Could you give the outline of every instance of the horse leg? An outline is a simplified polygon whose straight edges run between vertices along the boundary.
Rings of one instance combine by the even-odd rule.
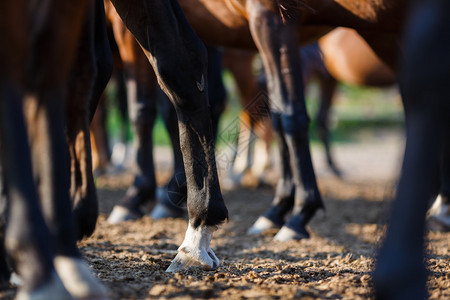
[[[281,115],[278,113],[272,113],[272,126],[274,130],[274,135],[279,146],[281,163],[280,167],[281,171],[281,177],[278,182],[276,187],[275,196],[270,208],[266,211],[264,215],[258,218],[257,220],[248,231],[249,234],[260,234],[265,231],[272,228],[280,228],[286,223],[284,218],[287,213],[293,209],[295,201],[295,186],[290,161],[290,155],[287,143],[283,133]]]
[[[95,0],[84,23],[76,57],[70,75],[67,97],[66,111],[67,115],[67,140],[69,145],[71,176],[70,192],[75,219],[76,229],[76,236],[78,240],[91,235],[95,228],[98,215],[98,202],[92,170],[92,164],[89,125],[90,109],[95,110],[89,105],[97,104],[99,100],[92,97],[99,97],[99,91],[105,88],[107,81],[104,79],[111,75],[112,67],[112,58],[110,52],[104,49],[109,49],[109,44],[106,35],[103,0]]]
[[[333,96],[336,89],[337,83],[335,79],[328,74],[319,74],[320,94],[320,105],[319,109],[317,113],[317,119],[318,133],[319,137],[323,144],[325,151],[327,162],[329,167],[333,172],[336,176],[341,176],[341,172],[335,163],[331,152],[330,143],[329,115]]]
[[[264,140],[266,150],[267,158],[270,158],[270,145],[272,141],[272,132],[270,124],[270,116],[267,100],[263,91],[257,81],[253,73],[252,66],[256,53],[252,51],[227,49],[224,54],[224,66],[232,73],[239,91],[239,97],[243,110],[240,114],[240,131],[237,145],[237,149],[233,158],[234,169],[237,173],[242,173],[253,167],[254,161],[254,149],[255,141],[253,133]],[[238,153],[245,152],[247,154],[245,168],[239,168],[236,162]],[[232,178],[233,181],[239,181],[243,174],[238,174],[237,178]],[[262,170],[269,165],[268,160],[263,163]],[[234,186],[234,182],[230,183]]]
[[[417,4],[405,28],[409,29],[405,37],[404,51],[405,59],[400,78],[404,102],[407,140],[401,176],[396,197],[391,206],[391,216],[385,238],[378,257],[373,275],[377,299],[423,299],[427,297],[426,287],[427,273],[424,266],[424,249],[425,217],[428,201],[433,190],[433,185],[437,176],[436,167],[439,161],[440,147],[442,134],[449,135],[448,115],[450,111],[448,101],[448,89],[446,83],[450,77],[450,58],[447,53],[450,49],[450,40],[441,38],[450,30],[450,2],[437,0]]]
[[[169,134],[171,140],[174,157],[174,174],[167,185],[161,192],[158,197],[159,203],[151,213],[150,216],[155,219],[167,218],[171,217],[173,218],[182,217],[185,211],[183,208],[186,202],[187,191],[186,182],[186,175],[185,175],[179,138],[179,134],[175,110],[173,106],[166,97],[161,97],[160,105],[164,122]],[[219,119],[225,108],[226,93],[222,78],[222,56],[220,51],[216,48],[207,46],[208,58],[208,92],[210,103],[211,118],[214,140],[216,140],[218,131]]]
[[[70,176],[68,157],[69,153],[66,141],[65,131],[66,125],[65,115],[66,111],[64,94],[75,55],[86,10],[92,12],[93,6],[88,6],[89,2],[85,1],[74,3],[70,1],[49,1],[45,6],[42,2],[32,8],[34,20],[39,26],[33,27],[38,31],[31,35],[32,56],[29,63],[29,86],[30,94],[26,100],[26,104],[29,136],[32,149],[32,161],[35,178],[39,185],[38,189],[41,202],[42,211],[47,225],[54,240],[54,250],[56,255],[54,259],[54,265],[65,286],[73,297],[81,298],[86,297],[105,297],[106,292],[103,287],[91,273],[89,268],[83,261],[75,241],[76,234],[69,192]]]
[[[275,114],[279,114],[282,132],[288,148],[295,192],[295,202],[291,218],[274,238],[278,240],[300,239],[309,237],[306,225],[318,209],[324,206],[317,185],[310,153],[308,132],[309,118],[307,114],[303,90],[303,84],[299,51],[298,46],[298,28],[299,16],[295,15],[284,20],[273,11],[256,0],[248,1],[247,10],[249,12],[251,33],[262,56],[267,78],[271,109]]]
[[[184,207],[186,204],[187,196],[186,173],[185,175],[182,153],[180,145],[180,141],[177,116],[174,107],[165,94],[160,96],[160,107],[163,120],[171,141],[174,160],[174,172],[172,177],[169,181],[167,185],[162,188],[161,193],[158,194],[158,203],[149,216],[154,219],[173,218],[182,217],[185,213]]]
[[[32,174],[32,167],[22,104],[27,66],[26,58],[29,54],[27,39],[29,35],[27,20],[28,6],[25,1],[20,1],[13,2],[4,1],[0,3],[0,43],[8,47],[0,47],[0,112],[0,130],[2,173],[2,215],[2,219],[7,220],[6,228],[2,227],[2,253],[4,248],[16,266],[16,270],[22,278],[23,284],[18,291],[17,297],[28,297],[34,299],[46,294],[52,295],[47,299],[71,299],[57,275],[54,269],[52,259],[52,249],[50,245],[50,234],[40,211],[38,198]],[[9,279],[8,275],[9,271],[5,261],[6,255],[2,256],[2,284],[7,285]],[[4,192],[9,203],[6,211],[3,196]]]
[[[133,0],[135,1],[113,0],[114,5],[129,29],[138,40],[153,67],[162,88],[174,105],[179,120],[180,140],[186,174],[188,190],[188,198],[187,203],[189,220],[189,224],[185,239],[168,271],[175,271],[194,263],[205,268],[217,268],[219,261],[210,247],[211,238],[218,225],[227,219],[228,213],[221,194],[215,162],[214,147],[212,128],[209,115],[206,75],[206,50],[187,22],[176,0],[156,1]]]
[[[156,183],[153,153],[153,128],[156,117],[156,102],[158,91],[156,78],[142,50],[130,32],[126,30],[125,26],[118,16],[114,16],[113,27],[119,49],[121,53],[127,78],[128,104],[128,109],[134,137],[134,143],[136,151],[136,159],[134,169],[135,176],[132,186],[128,189],[124,198],[115,206],[108,219],[108,222],[113,224],[121,222],[125,220],[136,219],[143,216],[146,210],[145,206],[155,201]]]
[[[428,212],[429,220],[429,227],[433,230],[446,231],[450,231],[450,138],[448,135],[444,135],[442,149],[440,165],[440,183],[438,189],[438,195],[432,206]]]

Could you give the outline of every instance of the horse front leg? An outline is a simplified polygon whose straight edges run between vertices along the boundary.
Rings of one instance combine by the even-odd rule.
[[[69,75],[78,50],[77,46],[86,12],[93,13],[93,3],[88,1],[80,1],[76,3],[69,1],[53,1],[49,0],[47,4],[39,3],[29,9],[36,11],[35,20],[39,26],[33,26],[36,30],[31,37],[32,53],[29,64],[29,95],[26,99],[26,109],[34,175],[38,186],[38,191],[43,215],[51,234],[54,253],[53,263],[58,274],[71,295],[76,298],[106,298],[106,291],[100,283],[91,273],[89,268],[82,258],[76,244],[76,232],[69,191],[70,184],[69,155],[66,136],[66,97]]]
[[[179,121],[180,141],[183,157],[188,189],[188,206],[189,223],[185,239],[168,271],[175,271],[193,264],[199,265],[207,269],[217,268],[219,262],[210,247],[211,238],[218,225],[227,219],[228,213],[221,194],[215,161],[213,135],[208,104],[206,76],[206,50],[204,46],[189,26],[176,0],[154,1],[132,0],[134,1],[114,0],[113,4],[129,29],[137,39],[152,64],[162,88],[174,105]]]
[[[323,206],[320,194],[317,185],[309,148],[309,139],[308,132],[309,118],[307,114],[303,90],[303,84],[298,43],[298,37],[299,15],[287,16],[285,20],[280,17],[273,7],[267,7],[258,0],[253,0],[246,3],[250,18],[250,30],[262,57],[267,76],[270,101],[272,113],[279,115],[281,126],[277,129],[282,135],[286,143],[289,154],[294,186],[294,205],[291,217],[275,237],[275,239],[283,241],[310,237],[305,227],[317,210]]]
[[[427,299],[427,272],[424,265],[425,233],[425,218],[428,202],[433,192],[443,139],[443,135],[448,136],[450,128],[448,118],[450,107],[448,100],[449,92],[446,83],[450,77],[450,58],[448,54],[450,47],[450,40],[441,37],[450,31],[450,5],[448,1],[435,0],[426,2],[418,2],[412,11],[404,40],[404,62],[400,76],[400,83],[405,111],[406,135],[406,144],[402,170],[396,197],[392,204],[388,228],[377,259],[373,276],[377,299]]]

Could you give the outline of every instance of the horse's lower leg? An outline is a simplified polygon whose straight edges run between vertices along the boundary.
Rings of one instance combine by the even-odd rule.
[[[329,75],[321,75],[321,78],[319,78],[320,88],[320,105],[319,109],[317,113],[317,129],[319,137],[323,144],[325,151],[327,162],[329,167],[337,176],[341,176],[341,172],[336,165],[333,158],[331,149],[330,144],[330,132],[329,125],[330,111],[332,100],[337,84],[336,80]]]
[[[295,190],[295,202],[292,216],[275,238],[281,240],[298,239],[310,236],[305,227],[318,208],[324,207],[318,189],[310,155],[308,131],[309,119],[307,114],[303,90],[303,83],[297,37],[298,23],[300,16],[293,16],[284,22],[278,15],[257,1],[251,1],[248,6],[250,14],[250,26],[253,38],[262,56],[268,82],[271,110],[279,114],[284,137],[289,152],[290,162]]]
[[[431,195],[436,177],[436,167],[439,161],[440,147],[443,133],[448,136],[450,131],[448,119],[450,108],[448,101],[449,92],[446,83],[450,77],[450,59],[448,55],[450,41],[441,37],[450,30],[450,5],[448,1],[435,0],[418,4],[412,12],[409,23],[404,27],[409,29],[405,37],[405,59],[400,78],[405,112],[407,141],[401,176],[396,197],[392,204],[391,216],[385,238],[378,257],[373,275],[377,299],[423,299],[427,297],[426,281],[427,275],[424,263],[424,251],[425,217],[428,201]]]
[[[158,81],[175,106],[179,122],[180,140],[187,180],[188,189],[188,204],[189,226],[184,243],[169,270],[173,271],[186,266],[193,262],[206,268],[214,268],[218,262],[210,256],[209,244],[212,233],[220,223],[227,219],[228,213],[222,198],[215,164],[213,135],[209,118],[204,116],[209,116],[206,76],[206,50],[187,22],[176,0],[158,1],[116,1],[112,1],[128,28],[136,37],[153,66],[158,77]],[[142,20],[147,21],[143,27]]]
[[[277,142],[279,146],[281,163],[280,167],[281,173],[281,177],[278,182],[276,187],[275,196],[270,208],[255,223],[249,230],[249,233],[254,234],[258,234],[268,229],[282,227],[285,223],[285,215],[292,210],[294,206],[295,188],[290,162],[290,155],[288,147],[285,140],[281,117],[280,113],[272,113],[272,124]]]
[[[173,175],[166,186],[162,190],[158,197],[159,202],[150,215],[152,218],[157,219],[173,217],[174,218],[183,216],[185,213],[185,209],[187,198],[187,192],[186,177],[180,143],[177,115],[173,105],[165,94],[160,96],[160,105],[162,117],[170,138],[174,160],[174,168]]]
[[[37,20],[40,31],[30,37],[33,53],[29,65],[29,86],[30,94],[26,100],[28,128],[32,153],[33,170],[37,181],[42,213],[53,238],[55,255],[54,264],[58,274],[73,297],[83,298],[104,296],[105,292],[102,286],[91,274],[87,265],[83,262],[75,241],[74,217],[72,212],[69,192],[70,176],[68,159],[69,155],[65,134],[66,120],[65,92],[72,63],[76,54],[78,40],[86,10],[90,11],[94,8],[84,1],[75,4],[71,2],[53,3],[38,6]],[[58,15],[58,23],[53,19]]]
[[[19,294],[27,294],[31,296],[42,291],[50,291],[62,299],[71,299],[70,295],[65,291],[54,270],[52,251],[50,244],[51,237],[40,211],[39,203],[33,179],[29,148],[23,115],[21,94],[16,86],[7,84],[3,80],[0,84],[0,107],[1,121],[0,128],[1,132],[0,136],[2,145],[2,167],[8,177],[5,181],[5,187],[9,203],[6,217],[8,221],[5,233],[5,243],[6,249],[23,281],[23,286],[19,289]]]

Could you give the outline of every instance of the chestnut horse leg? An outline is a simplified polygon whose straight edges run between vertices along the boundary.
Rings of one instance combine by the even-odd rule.
[[[324,206],[317,185],[310,154],[308,132],[309,118],[307,114],[303,90],[303,84],[297,34],[298,29],[299,16],[295,15],[283,21],[279,14],[255,0],[247,2],[247,9],[249,13],[251,33],[261,54],[266,72],[271,108],[274,121],[279,119],[278,125],[275,130],[287,146],[292,174],[292,183],[280,181],[278,188],[282,190],[289,190],[289,184],[294,184],[294,205],[292,216],[275,237],[278,240],[300,239],[309,237],[306,225],[318,209]],[[281,204],[274,201],[271,211],[275,207]],[[270,210],[265,216],[271,218]],[[275,224],[278,220],[273,219]],[[283,211],[280,207],[279,211]]]
[[[6,38],[7,47],[2,47],[0,58],[5,60],[2,64],[0,77],[2,162],[5,175],[5,188],[9,202],[5,242],[7,250],[24,282],[17,294],[17,299],[72,299],[72,297],[103,297],[105,293],[101,286],[90,273],[89,268],[81,262],[81,256],[76,247],[72,213],[70,205],[69,190],[69,174],[67,158],[68,154],[64,132],[64,102],[63,91],[68,76],[87,2],[49,1],[30,4],[26,2],[17,1],[9,7],[7,2],[2,2],[0,11],[5,12],[0,25],[1,38]],[[26,91],[28,122],[32,149],[30,150],[25,123],[22,100],[24,96],[22,91]],[[39,183],[39,191],[34,186],[35,178]],[[29,19],[29,11],[34,13]],[[54,259],[54,251],[59,256]],[[41,199],[39,207],[38,193]]]
[[[215,162],[213,135],[209,114],[206,75],[206,50],[187,22],[176,0],[155,1],[133,0],[113,0],[113,4],[128,28],[137,39],[152,65],[162,88],[174,105],[179,120],[180,140],[186,174],[188,190],[188,198],[187,203],[189,219],[189,224],[184,242],[179,248],[179,252],[167,271],[174,271],[195,263],[209,269],[218,267],[219,261],[210,247],[211,238],[218,225],[227,219],[228,215],[220,190]]]
[[[378,257],[375,270],[373,274],[377,299],[425,299],[427,295],[426,285],[427,273],[424,264],[424,248],[425,218],[427,203],[430,198],[435,180],[443,134],[448,136],[450,128],[448,118],[450,107],[448,102],[449,94],[447,82],[450,77],[450,40],[447,33],[450,29],[450,2],[443,0],[435,0],[426,2],[418,2],[410,17],[410,22],[405,26],[408,30],[405,39],[404,50],[405,58],[400,79],[405,109],[407,140],[401,176],[396,197],[392,204],[391,216],[385,238]]]
[[[71,181],[70,192],[77,230],[76,235],[78,240],[91,235],[95,228],[98,215],[98,207],[97,196],[92,171],[91,144],[90,145],[89,123],[91,114],[90,110],[94,110],[93,105],[98,103],[100,95],[99,91],[104,89],[112,71],[112,59],[106,32],[103,1],[95,0],[93,9],[91,9],[83,27],[76,57],[70,75],[67,97],[67,138],[71,160]]]

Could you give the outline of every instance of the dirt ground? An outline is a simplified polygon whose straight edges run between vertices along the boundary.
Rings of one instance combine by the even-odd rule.
[[[320,211],[310,224],[311,239],[284,243],[271,241],[276,231],[269,232],[261,236],[249,236],[245,232],[270,204],[274,193],[271,187],[249,189],[243,188],[223,193],[230,215],[230,221],[219,229],[214,236],[212,247],[222,263],[216,271],[204,271],[194,268],[174,274],[165,273],[183,239],[187,224],[186,220],[174,219],[156,221],[146,217],[134,222],[112,225],[106,224],[106,218],[112,207],[123,196],[133,177],[129,174],[102,177],[97,180],[102,215],[99,220],[97,230],[92,237],[80,243],[81,250],[92,269],[108,288],[112,299],[150,299],[163,298],[180,299],[203,298],[225,298],[236,299],[257,298],[346,299],[373,298],[370,272],[373,266],[373,256],[384,229],[384,224],[389,199],[392,195],[403,146],[403,141],[398,134],[382,134],[361,145],[341,145],[336,147],[335,154],[345,174],[341,180],[330,174],[323,165],[320,148],[314,148],[313,153],[317,168],[318,180],[327,211]],[[450,234],[431,232],[428,236],[428,267],[430,271],[429,290],[432,299],[450,299],[450,252],[449,248]],[[162,185],[170,174],[165,167],[170,164],[157,156],[159,172],[158,180]],[[11,290],[3,294],[4,299],[10,299],[13,294]]]

